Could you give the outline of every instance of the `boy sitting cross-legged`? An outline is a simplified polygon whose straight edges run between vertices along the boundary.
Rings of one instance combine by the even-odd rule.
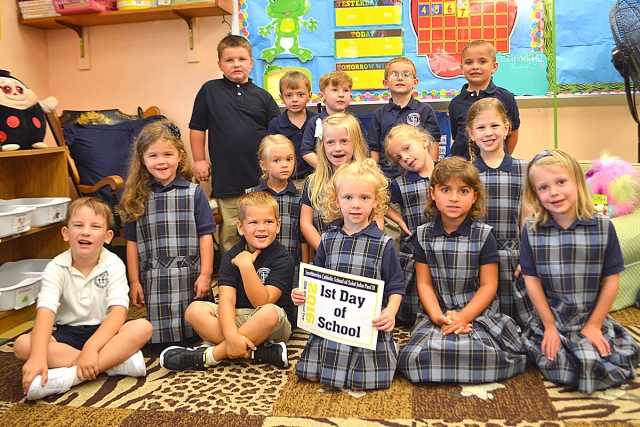
[[[192,302],[185,313],[186,319],[203,339],[215,346],[206,345],[193,349],[174,346],[166,349],[160,355],[160,365],[169,370],[175,371],[191,369],[204,370],[217,364],[222,360],[239,358],[250,359],[257,363],[269,363],[279,367],[286,367],[288,363],[285,341],[289,339],[295,317],[291,294],[294,270],[294,259],[284,246],[275,240],[280,228],[278,205],[274,197],[266,192],[259,191],[242,195],[238,201],[238,215],[237,228],[242,240],[222,257],[218,281],[219,289],[219,304],[202,301]]]
[[[43,273],[42,286],[38,295],[36,319],[32,332],[18,337],[14,345],[14,352],[17,358],[26,362],[23,367],[23,390],[29,400],[35,400],[54,394],[67,392],[71,387],[85,381],[95,380],[99,373],[104,372],[111,376],[122,375],[138,377],[146,375],[146,366],[140,349],[151,337],[153,328],[147,320],[139,319],[125,322],[129,305],[129,288],[127,283],[125,264],[116,256],[102,246],[113,238],[111,210],[106,203],[94,197],[81,197],[69,205],[66,223],[62,228],[63,239],[69,242],[70,249],[55,257],[46,267]]]

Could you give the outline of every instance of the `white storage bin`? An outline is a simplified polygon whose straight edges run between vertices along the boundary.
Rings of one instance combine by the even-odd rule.
[[[42,273],[47,265],[52,259],[25,259],[20,261],[10,262],[6,262],[0,265],[0,272],[4,271],[25,272],[29,272]]]
[[[28,231],[30,229],[32,220],[32,214],[35,209],[36,208],[24,206],[4,206],[0,205],[0,238]]]
[[[36,209],[32,213],[31,222],[31,226],[38,227],[62,221],[66,218],[68,203],[72,200],[69,198],[59,197],[57,198],[20,198],[16,199],[0,200],[0,206],[24,206],[33,207]]]
[[[2,271],[0,274],[0,311],[4,311],[14,309],[19,309],[30,305],[34,303],[40,290],[42,273],[26,272]]]

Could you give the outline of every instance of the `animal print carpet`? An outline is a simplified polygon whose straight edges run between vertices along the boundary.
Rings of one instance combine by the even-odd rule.
[[[361,393],[326,389],[321,385],[299,380],[295,375],[295,367],[307,338],[307,333],[298,329],[288,343],[289,369],[280,369],[266,365],[253,365],[247,362],[226,362],[205,372],[188,372],[172,373],[158,366],[162,346],[149,345],[143,348],[148,373],[146,378],[110,377],[103,374],[95,381],[74,387],[69,392],[34,402],[25,401],[21,391],[21,363],[12,355],[12,339],[0,345],[0,426],[86,426],[107,427],[209,426],[232,427],[302,426],[317,427],[333,426],[366,427],[397,426],[544,426],[589,427],[640,425],[640,379],[591,396],[567,391],[544,380],[532,365],[523,374],[503,382],[479,385],[435,384],[413,385],[398,373],[390,389]],[[640,341],[640,325],[640,315],[640,309],[626,309],[613,315]],[[408,329],[400,328],[394,335],[401,346],[408,340]]]

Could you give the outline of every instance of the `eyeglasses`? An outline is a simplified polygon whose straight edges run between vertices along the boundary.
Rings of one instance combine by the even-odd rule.
[[[388,75],[388,78],[395,79],[397,79],[401,77],[406,78],[413,78],[414,76],[414,74],[408,71],[405,71],[401,73],[393,72]]]

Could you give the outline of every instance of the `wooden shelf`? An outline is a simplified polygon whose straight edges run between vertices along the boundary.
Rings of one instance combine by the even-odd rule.
[[[20,15],[19,22],[24,25],[47,30],[67,28],[71,26],[80,27],[146,22],[164,20],[185,19],[213,16],[232,15],[232,0],[218,0],[212,2],[165,6],[135,10],[120,10],[96,13],[65,15],[57,17],[24,20]]]

